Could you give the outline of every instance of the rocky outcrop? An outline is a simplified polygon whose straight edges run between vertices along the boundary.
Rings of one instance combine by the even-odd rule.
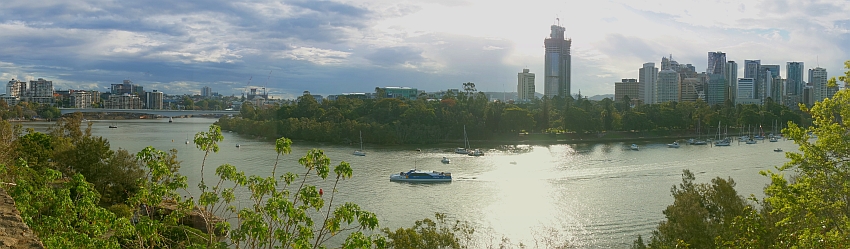
[[[8,195],[4,189],[0,188],[0,249],[7,249],[5,248],[16,249],[44,248],[42,243],[29,227],[23,221],[18,210],[16,208],[14,200]]]

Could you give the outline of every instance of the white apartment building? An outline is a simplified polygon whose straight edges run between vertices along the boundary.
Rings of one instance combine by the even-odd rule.
[[[529,72],[529,69],[523,69],[521,73],[518,73],[518,79],[517,90],[518,96],[517,101],[524,102],[530,101],[534,99],[535,95],[535,74]]]

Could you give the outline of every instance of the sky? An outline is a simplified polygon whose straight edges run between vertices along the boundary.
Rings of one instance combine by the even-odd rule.
[[[204,85],[224,95],[240,95],[248,88],[263,88],[275,98],[294,98],[306,91],[322,95],[372,91],[379,86],[406,86],[430,92],[461,87],[463,82],[473,82],[479,91],[516,92],[517,75],[524,67],[536,74],[536,92],[543,92],[543,40],[549,35],[550,25],[561,24],[572,41],[572,92],[585,95],[614,94],[614,83],[623,78],[638,78],[638,70],[644,62],[655,62],[658,67],[662,57],[672,55],[680,64],[693,64],[700,72],[705,71],[708,51],[722,51],[743,70],[743,60],[760,59],[763,64],[779,64],[784,78],[786,61],[803,61],[806,68],[824,67],[832,77],[844,73],[843,62],[850,59],[850,1],[784,0],[755,1],[697,0],[601,0],[597,1],[553,0],[498,1],[486,0],[361,0],[351,1],[183,0],[116,1],[112,0],[4,0],[0,13],[0,80],[45,78],[53,81],[55,89],[107,90],[109,85],[131,80],[148,91],[156,89],[167,94],[198,94]]]

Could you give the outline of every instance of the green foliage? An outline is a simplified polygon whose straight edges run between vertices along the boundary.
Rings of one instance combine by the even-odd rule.
[[[734,224],[735,218],[742,215],[746,207],[751,207],[744,198],[738,195],[734,188],[735,184],[732,179],[714,178],[710,183],[696,184],[694,175],[688,170],[684,170],[681,184],[673,187],[671,191],[674,198],[674,204],[669,206],[663,213],[667,219],[659,224],[648,245],[651,248],[660,248],[673,247],[684,242],[692,248],[714,248],[719,247],[714,240],[726,241],[735,236],[730,228]]]
[[[28,165],[31,165],[34,169],[39,170],[46,168],[51,157],[53,150],[50,136],[46,134],[32,131],[17,140],[17,150],[23,159],[27,161]]]
[[[484,93],[475,91],[472,82],[462,83],[466,90],[456,93],[449,91],[438,102],[431,99],[420,99],[412,100],[387,97],[380,87],[375,90],[379,97],[372,99],[349,99],[343,96],[336,100],[325,100],[319,103],[310,95],[302,95],[295,101],[275,106],[254,106],[248,102],[242,105],[241,117],[223,117],[216,123],[224,129],[246,134],[266,137],[286,135],[292,139],[323,142],[356,143],[362,130],[365,143],[388,144],[402,144],[460,142],[463,137],[463,126],[467,127],[468,137],[472,140],[483,140],[516,136],[518,131],[523,130],[532,133],[559,131],[586,133],[596,133],[606,131],[686,131],[696,133],[696,127],[707,129],[720,122],[731,127],[738,127],[742,125],[769,125],[777,121],[782,124],[792,121],[798,123],[805,121],[800,112],[768,100],[765,105],[739,105],[737,109],[731,102],[721,105],[710,106],[702,101],[675,103],[645,104],[630,108],[628,104],[607,99],[592,101],[582,98],[575,99],[570,96],[557,96],[553,98],[534,99],[529,103],[507,103],[500,101],[489,101]]]
[[[14,198],[23,219],[34,231],[48,248],[119,248],[119,237],[132,233],[133,229],[128,219],[121,217],[116,217],[114,213],[98,206],[100,196],[89,182],[88,184],[82,175],[77,174],[69,179],[62,179],[60,172],[49,169],[39,173],[29,168],[25,164],[19,165],[20,173],[27,173],[28,177],[18,178],[17,185],[10,188],[10,195]]]
[[[381,230],[387,237],[388,241],[387,244],[388,248],[405,249],[425,249],[448,248],[456,249],[463,248],[469,248],[471,240],[471,236],[475,230],[466,222],[457,221],[450,227],[446,221],[446,215],[441,213],[435,213],[435,221],[428,218],[416,221],[414,226],[410,228],[399,228],[395,231],[385,228]]]

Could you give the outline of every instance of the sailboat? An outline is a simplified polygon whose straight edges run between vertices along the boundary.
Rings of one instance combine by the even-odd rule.
[[[776,130],[777,122],[775,119],[772,129],[773,131],[769,136],[769,141],[772,142],[778,142],[778,135],[774,135],[776,134]]]
[[[713,144],[716,146],[730,146],[731,141],[730,140],[727,136],[727,138],[721,138],[720,127],[720,121],[718,121],[718,129],[717,138],[718,140]]]
[[[362,131],[360,131],[360,150],[355,150],[353,153],[353,155],[360,156],[366,156],[366,154],[363,150],[363,144],[362,135]]]
[[[188,137],[188,133],[186,139],[185,144],[189,145],[188,144],[190,143]]]
[[[468,148],[469,148],[469,144],[467,135],[465,127],[465,124],[464,126],[464,147],[460,147],[456,148],[455,153],[460,154],[467,154],[469,153]]]
[[[706,141],[701,139],[701,129],[700,127],[701,121],[698,120],[698,124],[697,128],[698,134],[698,138],[696,139],[689,139],[689,143],[692,145],[706,145],[707,143]]]

